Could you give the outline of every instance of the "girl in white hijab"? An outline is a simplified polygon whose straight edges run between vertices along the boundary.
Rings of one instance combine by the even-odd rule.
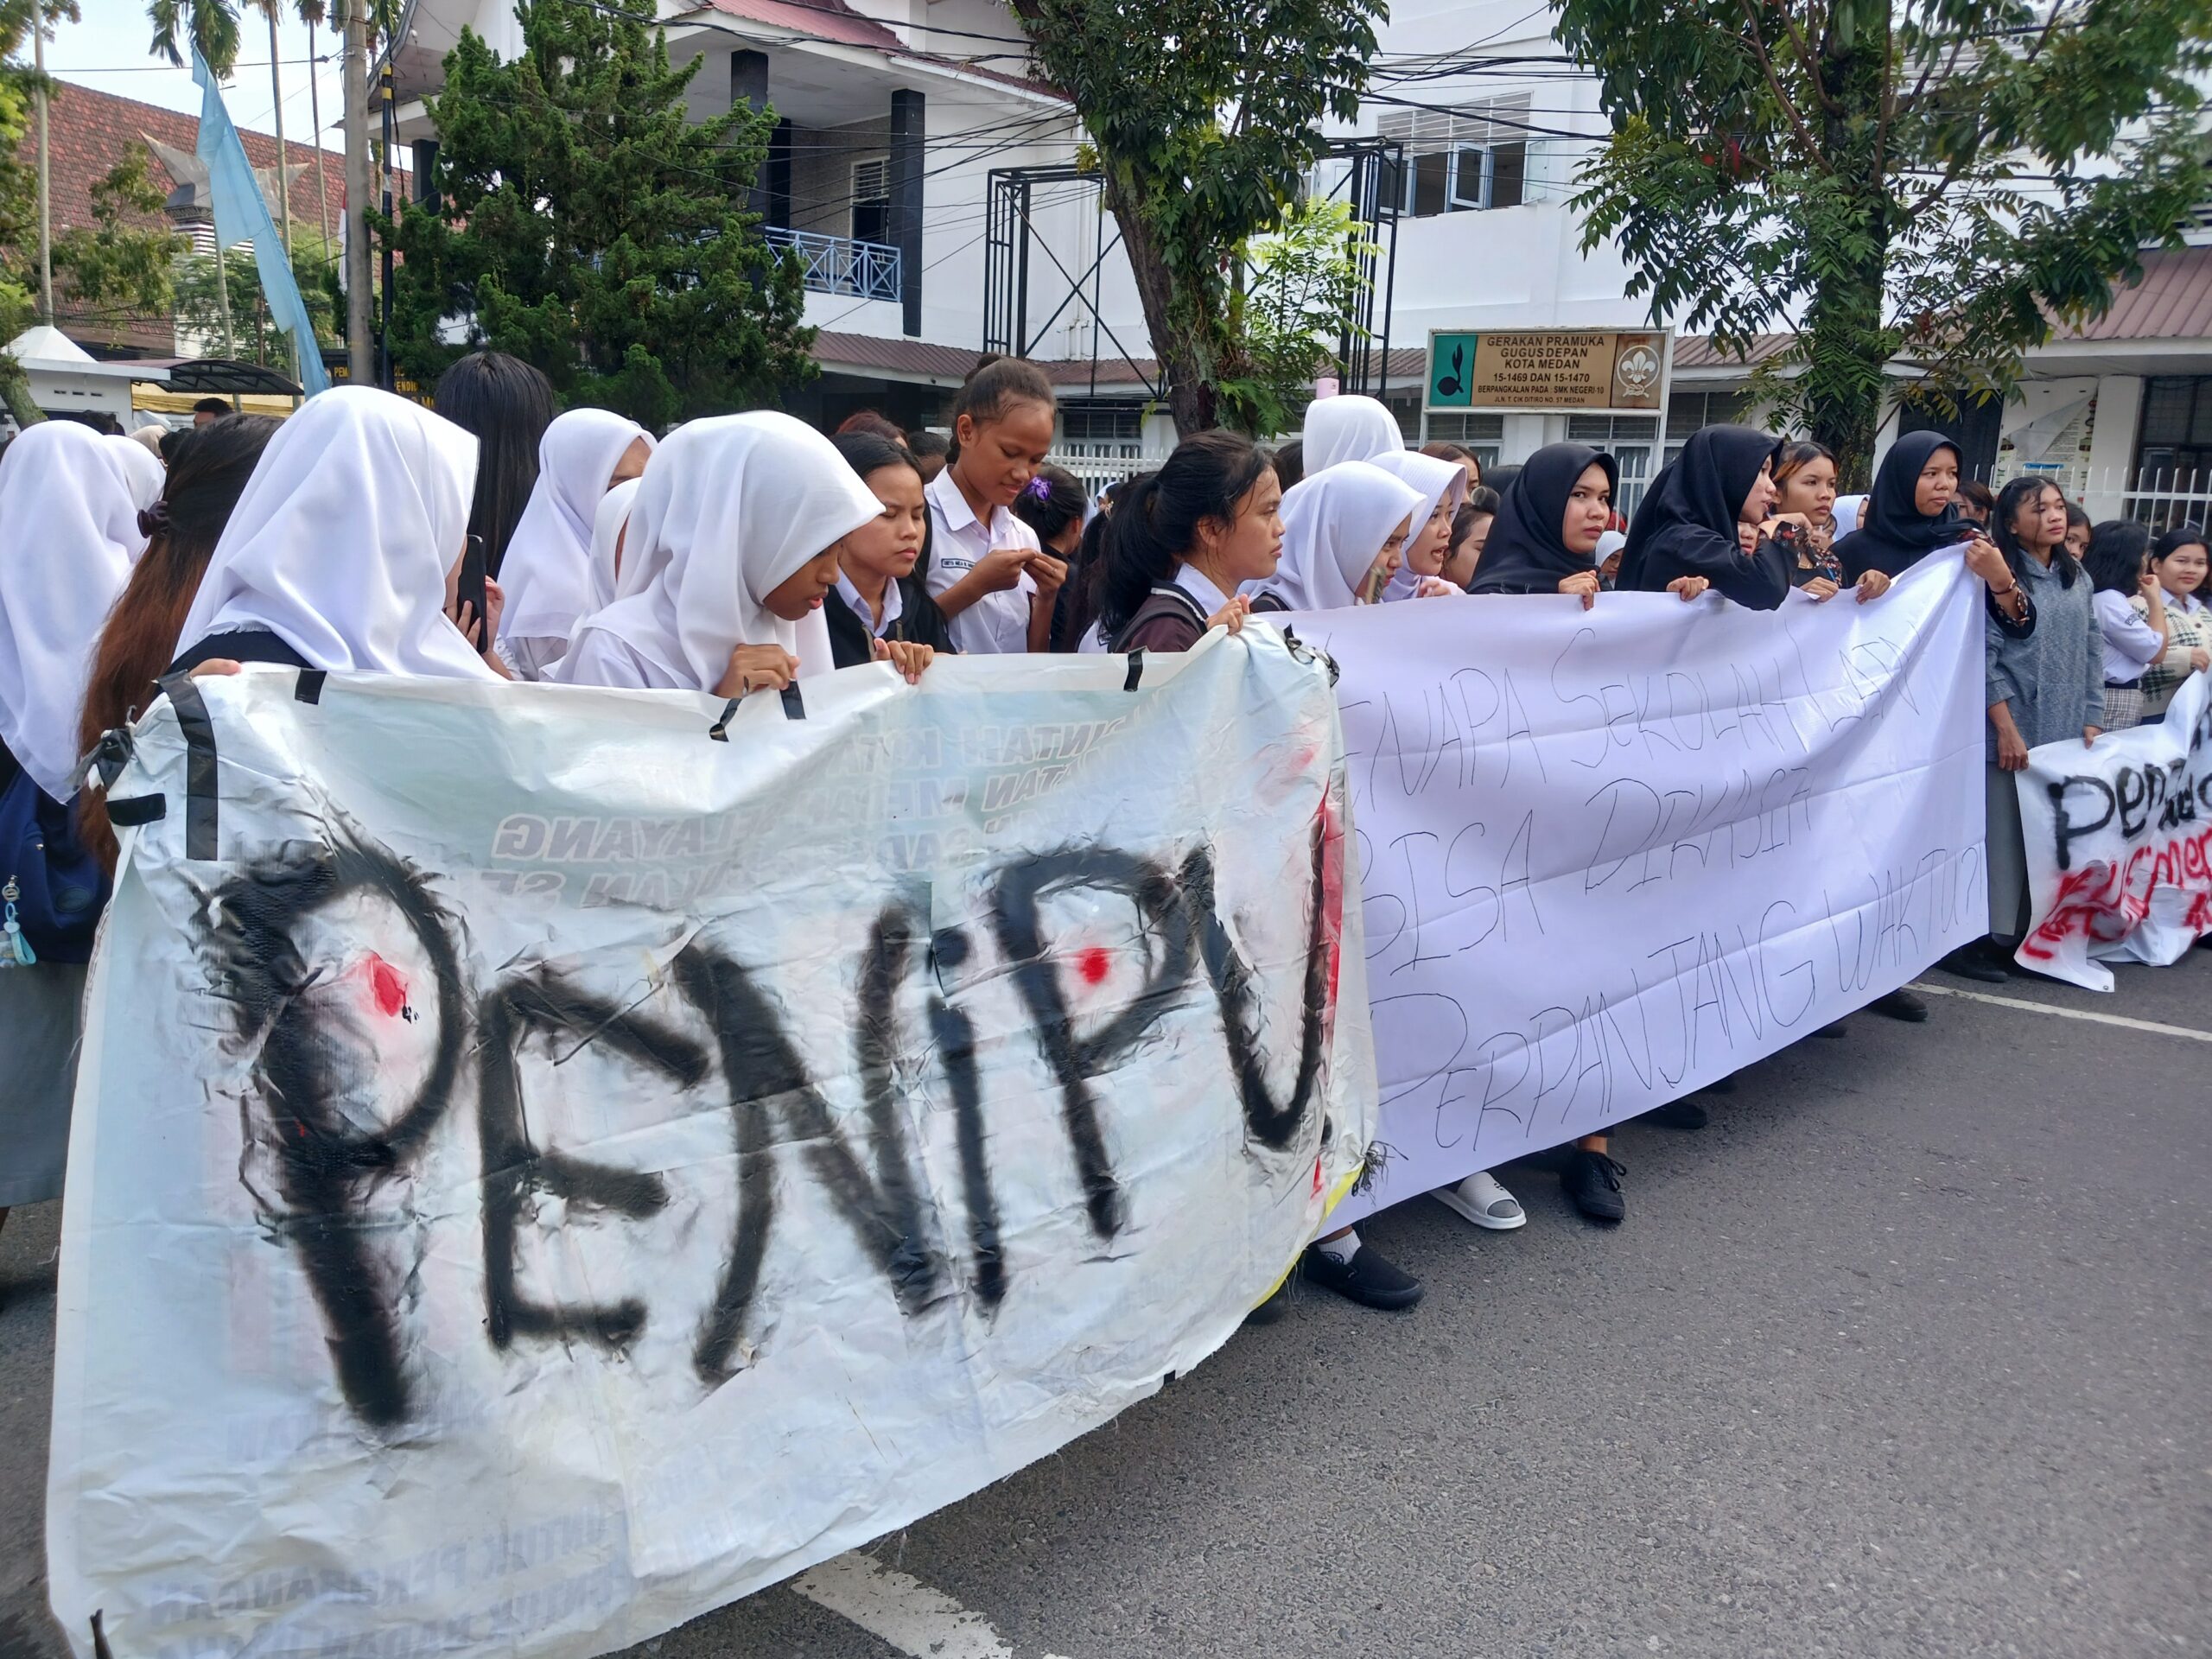
[[[670,435],[648,463],[629,518],[617,598],[580,625],[556,677],[571,684],[690,690],[729,697],[787,684],[792,677],[832,668],[821,605],[838,580],[836,543],[880,515],[882,506],[824,436],[787,414],[759,411],[690,422]]]
[[[121,437],[103,437],[78,422],[48,421],[31,427],[12,441],[0,463],[0,740],[41,789],[55,800],[67,802],[77,791],[78,727],[93,651],[104,621],[149,539],[140,516],[159,499],[163,468],[143,447]]]
[[[1345,461],[1365,461],[1405,449],[1405,443],[1395,420],[1384,405],[1374,398],[1357,395],[1342,395],[1314,400],[1306,410],[1302,436],[1306,479]]]
[[[585,617],[606,607],[615,597],[626,543],[625,531],[643,480],[637,478],[619,482],[602,497],[594,513],[589,555],[589,595]]]
[[[447,614],[448,580],[464,554],[478,449],[474,436],[425,408],[379,390],[348,385],[312,397],[271,439],[219,539],[180,637],[180,669],[221,659],[280,662],[331,671],[478,679],[502,677]]]
[[[1423,500],[1414,514],[1414,527],[1407,541],[1403,564],[1385,589],[1383,599],[1391,601],[1449,594],[1458,590],[1442,580],[1442,569],[1449,553],[1452,521],[1468,489],[1465,466],[1412,450],[1400,449],[1374,457],[1370,463],[1407,482],[1420,493]]]
[[[522,679],[540,680],[565,652],[575,623],[592,610],[590,549],[596,511],[613,485],[640,475],[654,446],[652,437],[639,424],[605,410],[577,408],[554,418],[539,443],[537,480],[506,550],[499,573],[506,602],[498,639],[501,656]]]
[[[1281,556],[1275,575],[1248,587],[1258,608],[1320,612],[1371,601],[1374,572],[1390,556],[1389,543],[1403,541],[1413,531],[1412,519],[1424,498],[1413,486],[1369,463],[1353,460],[1309,475],[1283,495],[1281,510],[1285,531]]]

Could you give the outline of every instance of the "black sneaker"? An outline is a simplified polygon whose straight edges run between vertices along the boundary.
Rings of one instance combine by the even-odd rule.
[[[1363,1243],[1349,1262],[1339,1262],[1316,1247],[1309,1247],[1303,1259],[1303,1274],[1309,1282],[1332,1291],[1365,1306],[1389,1312],[1410,1308],[1421,1300],[1424,1291],[1421,1281],[1382,1258],[1371,1245]]]
[[[1249,1312],[1243,1323],[1247,1325],[1268,1325],[1279,1321],[1287,1311],[1289,1285],[1292,1275],[1286,1275],[1284,1280],[1266,1300]]]
[[[1705,1128],[1710,1119],[1706,1108],[1692,1098],[1682,1098],[1663,1104],[1641,1116],[1647,1121],[1665,1127],[1686,1130]]]
[[[1700,1094],[1717,1096],[1732,1096],[1736,1091],[1735,1074],[1729,1074],[1706,1085],[1694,1092]]]
[[[1624,1218],[1625,1209],[1619,1177],[1625,1173],[1624,1166],[1605,1153],[1578,1147],[1571,1151],[1561,1173],[1562,1187],[1580,1213],[1589,1219],[1616,1224]]]
[[[1867,1006],[1870,1011],[1908,1023],[1926,1023],[1929,1018],[1929,1007],[1923,999],[1908,989],[1900,988],[1875,1000]]]
[[[1839,1020],[1817,1029],[1814,1033],[1815,1037],[1830,1039],[1843,1039],[1848,1035],[1847,1020]]]
[[[1985,983],[2006,983],[2011,975],[1989,955],[1980,941],[1948,953],[1938,964],[1946,970],[1959,976]]]

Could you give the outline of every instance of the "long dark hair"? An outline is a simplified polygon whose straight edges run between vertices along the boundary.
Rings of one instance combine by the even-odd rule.
[[[892,467],[906,467],[920,480],[923,472],[914,454],[902,443],[894,442],[865,428],[833,435],[830,442],[864,484],[874,473]],[[923,522],[923,543],[911,578],[925,578],[931,563],[934,516],[925,512]]]
[[[1012,514],[1029,526],[1048,549],[1070,524],[1083,523],[1089,510],[1089,499],[1079,480],[1062,467],[1049,464],[1039,467],[1011,505]]]
[[[1056,611],[1053,650],[1075,652],[1094,621],[1097,621],[1109,559],[1108,551],[1116,515],[1102,511],[1090,520],[1078,545],[1073,570],[1063,592],[1073,594],[1064,622]],[[1149,481],[1155,474],[1143,472],[1112,486],[1116,498],[1123,497],[1139,480]]]
[[[2017,579],[2024,579],[2029,555],[2017,536],[2013,524],[2024,505],[2039,498],[2044,490],[2063,493],[2052,480],[2034,474],[2024,474],[2008,481],[1998,498],[1989,531]],[[2062,541],[2052,548],[2052,567],[2061,578],[2063,587],[2070,589],[2082,569]]]
[[[182,435],[157,506],[141,519],[153,524],[151,538],[104,626],[97,645],[79,723],[79,753],[88,752],[107,729],[126,725],[152,700],[155,682],[176,657],[179,636],[219,538],[279,422],[266,416],[230,415]],[[83,790],[77,795],[79,827],[86,843],[111,870],[118,849],[100,791]]]
[[[2114,519],[2094,525],[2090,545],[2081,564],[2096,592],[2115,592],[2132,596],[2139,591],[2139,580],[2152,543],[2149,526],[2135,520]]]
[[[1173,580],[1179,560],[1194,545],[1199,524],[1207,518],[1231,524],[1240,502],[1273,464],[1266,454],[1241,435],[1217,429],[1184,438],[1157,473],[1138,477],[1117,493],[1106,545],[1099,613],[1102,632],[1109,640],[1138,609],[1154,584]]]
[[[478,437],[480,450],[468,531],[483,540],[488,575],[498,575],[507,546],[537,479],[539,444],[556,412],[552,385],[539,370],[507,353],[486,350],[466,355],[446,370],[438,380],[435,410]]]

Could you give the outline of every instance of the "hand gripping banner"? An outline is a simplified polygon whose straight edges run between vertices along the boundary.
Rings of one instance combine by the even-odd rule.
[[[1344,749],[1324,664],[1262,628],[1171,658],[938,662],[915,689],[873,667],[749,700],[250,671],[157,705],[111,793],[134,825],[92,974],[66,1211],[48,1529],[54,1608],[81,1654],[94,1616],[129,1659],[599,1653],[640,1640],[924,1515],[1069,1442],[1211,1353],[1278,1279],[1358,1171],[1375,1106],[1357,888],[1346,869]]]
[[[1570,596],[1446,598],[1298,618],[1297,631],[1339,663],[1382,1112],[1382,1170],[1344,1215],[1401,1200],[1643,1112],[1729,1074],[1847,1014],[1986,931],[1981,591],[1955,554],[1923,562],[1874,603],[1791,596],[1776,613],[1752,613],[1719,599],[1606,593],[1586,612]]]

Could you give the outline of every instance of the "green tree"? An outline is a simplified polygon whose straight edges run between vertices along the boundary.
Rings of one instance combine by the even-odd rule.
[[[1179,433],[1227,423],[1257,430],[1294,391],[1254,359],[1243,283],[1250,241],[1282,225],[1306,171],[1326,152],[1322,119],[1354,118],[1376,47],[1373,22],[1382,12],[1382,0],[1017,0],[1016,13],[1047,76],[1071,97],[1094,143],[1106,203],[1122,234]]]
[[[1249,273],[1243,312],[1244,348],[1252,367],[1249,379],[1222,385],[1223,401],[1249,415],[1248,429],[1262,434],[1281,432],[1294,425],[1316,377],[1325,367],[1337,366],[1336,347],[1369,283],[1366,272],[1379,248],[1342,200],[1313,200],[1295,205],[1279,228],[1247,244]]]
[[[162,212],[167,194],[152,178],[148,151],[143,144],[132,144],[111,170],[92,184],[90,193],[93,225],[72,227],[54,238],[51,258],[58,296],[67,296],[84,324],[108,327],[111,342],[119,342],[122,329],[132,321],[155,318],[167,325],[174,312],[175,264],[189,249],[189,241],[157,221],[158,228],[148,228],[142,221]]]
[[[238,359],[264,364],[289,375],[294,363],[291,337],[276,324],[264,301],[257,264],[251,244],[241,244],[226,251],[224,271],[231,313],[232,353]],[[195,336],[207,353],[222,354],[224,335],[221,296],[216,280],[214,255],[192,254],[178,262],[174,276],[175,312],[179,334]],[[337,344],[338,302],[327,275],[335,254],[309,226],[296,227],[291,261],[296,283],[320,343]]]
[[[73,0],[0,0],[0,343],[15,339],[36,316],[38,212],[35,163],[22,154],[33,129],[35,99],[42,81],[33,68],[18,60],[29,48],[35,18],[42,16],[48,24],[78,16]],[[20,427],[44,418],[32,402],[27,378],[13,358],[0,351],[0,399]]]
[[[2212,62],[2211,0],[1564,0],[1557,38],[1597,73],[1613,135],[1581,172],[1586,248],[1615,238],[1656,317],[1710,331],[1741,353],[1759,333],[1795,330],[1795,345],[1758,375],[1756,387],[1841,455],[1847,477],[1864,478],[1883,410],[1886,365],[1900,356],[1921,372],[1907,394],[1945,407],[2010,393],[2024,350],[2049,339],[2053,324],[2096,317],[2110,307],[2114,283],[2140,275],[2139,249],[2169,241],[2206,190],[2196,80]]]
[[[438,209],[407,204],[394,238],[402,258],[393,286],[392,357],[428,383],[463,352],[486,345],[521,357],[545,372],[564,399],[613,407],[649,425],[742,405],[813,374],[798,264],[769,249],[749,200],[776,118],[741,107],[695,126],[685,113],[684,90],[699,64],[672,71],[650,0],[521,0],[522,52],[505,64],[471,31],[447,57],[445,91],[429,104],[439,138]],[[455,320],[468,338],[451,343]]]

